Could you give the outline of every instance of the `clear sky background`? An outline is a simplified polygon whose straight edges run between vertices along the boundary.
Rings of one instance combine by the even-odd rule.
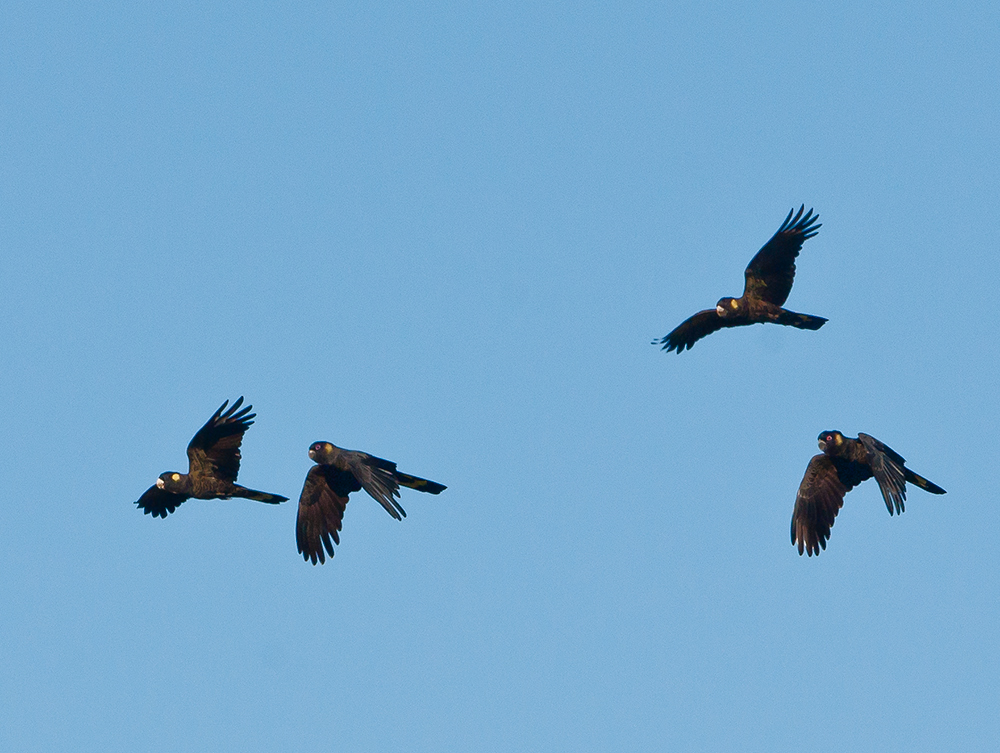
[[[154,8],[132,3],[7,2],[0,25],[0,382],[4,442],[0,520],[0,745],[4,751],[613,751],[993,751],[1000,736],[1000,578],[996,553],[997,382],[1000,12],[990,3],[298,3],[197,2]],[[938,498],[911,487],[905,515],[890,518],[872,480],[851,492],[821,557],[800,557],[788,539],[793,500],[820,430],[872,433],[949,493]],[[450,487],[438,497],[403,490],[404,522],[395,522],[368,496],[352,496],[336,558],[315,568],[296,555],[293,525],[310,443],[321,439],[379,455]],[[649,345],[688,316],[742,290],[744,267],[794,205],[818,211],[824,227],[803,249],[789,308],[830,318],[818,333],[768,325],[719,332],[678,357]],[[132,504],[163,470],[186,470],[185,444],[222,401],[245,395],[259,415],[243,442],[242,483],[293,498],[279,508],[246,501],[190,501],[165,521],[142,515]]]

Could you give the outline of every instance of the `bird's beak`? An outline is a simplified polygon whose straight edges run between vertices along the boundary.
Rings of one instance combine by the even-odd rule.
[[[308,455],[310,459],[315,460],[315,451],[311,449],[308,451]]]
[[[724,309],[721,305],[716,305],[716,310],[717,314],[721,316],[725,314],[725,310]]]
[[[827,448],[827,444],[824,440],[819,440],[818,443],[819,449],[824,452]]]
[[[162,478],[157,478],[156,483],[155,482],[156,487],[162,490],[164,487],[164,482]]]

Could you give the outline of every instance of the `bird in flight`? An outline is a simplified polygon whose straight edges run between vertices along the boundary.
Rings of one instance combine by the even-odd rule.
[[[286,501],[287,497],[249,489],[236,483],[241,458],[240,447],[243,436],[256,414],[250,413],[252,406],[248,405],[240,411],[243,400],[242,395],[227,411],[228,399],[194,436],[187,448],[189,473],[167,472],[161,474],[154,485],[145,492],[136,503],[147,514],[164,518],[189,498],[206,499],[224,499],[239,497],[274,504]]]
[[[300,498],[296,526],[296,538],[299,552],[307,562],[311,560],[313,565],[325,562],[324,548],[332,559],[334,555],[333,543],[340,544],[339,533],[349,494],[363,489],[384,507],[393,518],[400,520],[407,515],[397,501],[400,485],[436,495],[446,489],[444,485],[397,471],[395,463],[362,452],[343,449],[328,442],[316,442],[309,447],[308,455],[316,464],[308,472]]]
[[[795,261],[805,240],[817,234],[820,225],[816,223],[819,218],[811,209],[803,216],[804,204],[793,218],[794,208],[771,239],[758,251],[745,270],[745,286],[741,298],[721,298],[714,309],[704,310],[690,317],[663,338],[652,341],[664,350],[680,353],[700,339],[722,328],[769,322],[809,330],[818,330],[828,320],[821,317],[798,313],[782,308],[791,290],[795,272]]]
[[[791,524],[791,540],[801,554],[818,555],[826,546],[835,518],[843,504],[845,494],[858,484],[874,476],[890,515],[903,512],[906,493],[905,482],[912,483],[933,494],[946,494],[945,490],[906,468],[904,458],[874,437],[861,433],[855,438],[845,437],[840,431],[825,431],[819,435],[818,444],[822,452],[811,459],[797,493]]]

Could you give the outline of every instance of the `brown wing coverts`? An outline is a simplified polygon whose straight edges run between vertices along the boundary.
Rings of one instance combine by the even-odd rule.
[[[795,259],[799,254],[804,241],[816,235],[821,225],[817,223],[819,216],[814,214],[812,209],[803,216],[804,206],[803,204],[793,218],[793,210],[768,242],[759,250],[745,270],[745,281],[744,296],[763,300],[778,306],[784,305],[792,288],[795,272]]]

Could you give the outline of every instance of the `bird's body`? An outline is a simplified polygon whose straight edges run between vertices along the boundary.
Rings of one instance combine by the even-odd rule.
[[[906,492],[904,483],[909,482],[931,493],[946,494],[945,490],[905,467],[905,460],[896,452],[870,435],[859,433],[857,438],[845,437],[840,431],[826,431],[819,435],[819,446],[822,452],[811,459],[798,491],[791,524],[791,538],[793,545],[797,544],[799,553],[817,554],[824,549],[837,514],[842,506],[844,497],[853,487],[872,477],[876,479],[890,515],[903,512]]]
[[[715,308],[702,311],[690,317],[664,337],[652,343],[662,345],[663,350],[680,352],[693,346],[696,341],[719,329],[761,323],[772,323],[812,330],[820,329],[827,320],[821,317],[794,312],[783,308],[792,287],[795,271],[795,260],[805,240],[814,236],[822,225],[816,224],[818,217],[810,211],[803,216],[804,205],[793,218],[793,209],[772,238],[759,250],[745,270],[745,287],[741,298],[721,298]]]
[[[392,517],[400,521],[406,514],[397,501],[400,485],[436,495],[445,489],[444,485],[397,471],[395,463],[361,452],[340,448],[328,442],[317,442],[310,446],[309,457],[317,463],[308,472],[300,498],[296,527],[296,537],[299,554],[314,564],[325,562],[324,548],[330,557],[334,556],[333,543],[339,544],[339,533],[349,494],[363,489],[384,507]]]
[[[155,484],[146,491],[136,503],[147,514],[164,518],[188,498],[207,499],[225,499],[237,497],[274,504],[286,501],[287,497],[246,488],[236,483],[241,458],[240,449],[243,435],[253,422],[252,405],[239,410],[244,400],[241,396],[228,410],[226,401],[194,436],[188,446],[189,471],[186,475],[178,472],[166,472],[160,475]]]
[[[224,479],[169,472],[164,475],[169,477],[158,479],[156,486],[170,493],[181,494],[187,497],[206,500],[211,499],[228,499],[234,497],[244,498],[266,502],[277,496],[271,494],[250,489]],[[280,501],[287,501],[286,497]]]

